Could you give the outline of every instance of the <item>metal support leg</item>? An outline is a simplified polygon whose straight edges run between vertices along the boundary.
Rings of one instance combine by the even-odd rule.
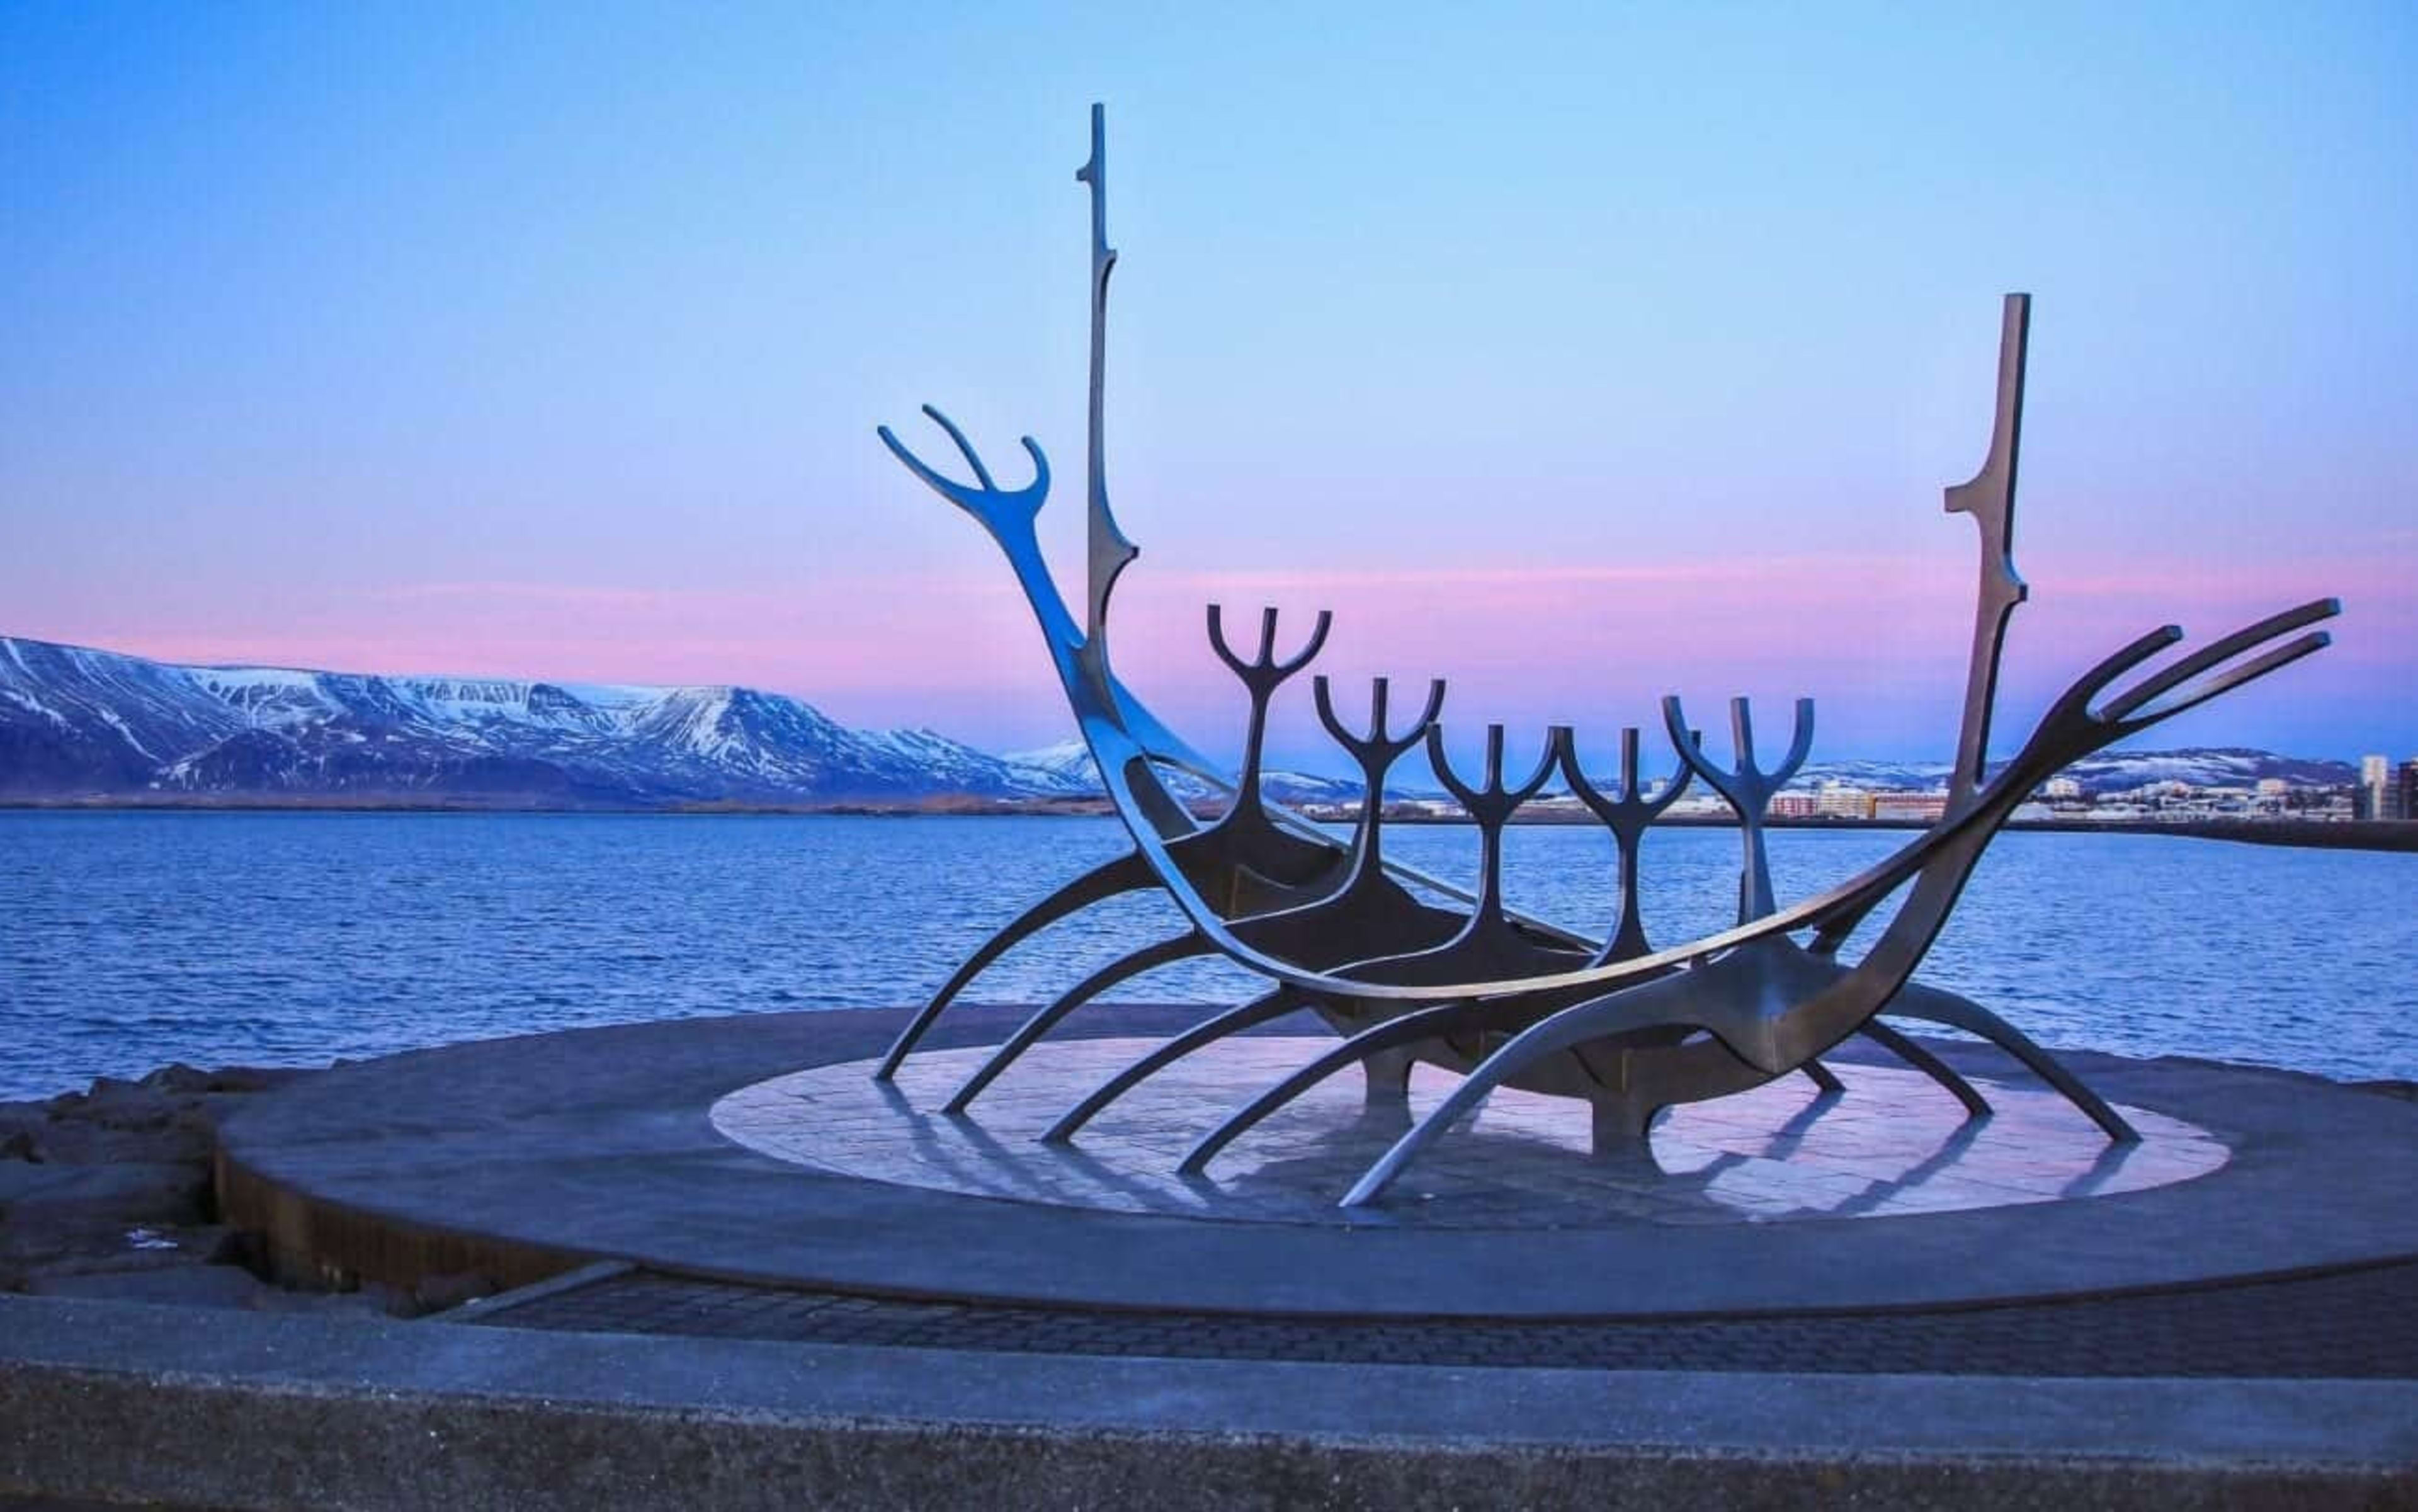
[[[1972,1118],[1986,1118],[1992,1114],[1991,1107],[1972,1084],[1922,1046],[1875,1019],[1866,1023],[1860,1031],[1901,1060],[1928,1076],[1958,1099]]]
[[[1944,1024],[1982,1037],[2013,1056],[2102,1128],[2113,1143],[2138,1142],[2140,1134],[2107,1104],[2023,1033],[1988,1010],[1956,995],[1934,989],[1919,995],[1902,994],[1887,1007],[1891,1015]]]
[[[1313,1000],[1292,987],[1281,987],[1211,1017],[1162,1044],[1117,1074],[1067,1112],[1043,1137],[1044,1142],[1064,1143],[1107,1107],[1147,1077],[1195,1050],[1244,1030],[1307,1008]]]
[[[957,970],[903,1030],[874,1074],[877,1080],[892,1080],[900,1065],[947,1006],[975,977],[1009,949],[1046,927],[1094,904],[1123,893],[1158,886],[1157,879],[1139,852],[1126,854],[1072,880],[1034,905],[987,940]]]
[[[958,1113],[1050,1028],[1077,1008],[1119,983],[1162,966],[1208,954],[1213,948],[1201,935],[1187,932],[1125,955],[1097,970],[1028,1019],[1003,1043],[946,1103],[945,1112]]]
[[[1592,1153],[1599,1159],[1629,1158],[1645,1149],[1655,1109],[1634,1099],[1609,1095],[1591,1099]]]
[[[1469,1002],[1450,1002],[1381,1022],[1329,1049],[1252,1100],[1196,1143],[1178,1168],[1183,1173],[1197,1174],[1228,1144],[1269,1115],[1346,1066],[1388,1050],[1413,1046],[1451,1032],[1458,1020],[1480,1010],[1484,1005]]]
[[[1410,1046],[1385,1049],[1370,1056],[1363,1063],[1365,1077],[1365,1106],[1369,1107],[1407,1108],[1410,1076],[1416,1061]]]

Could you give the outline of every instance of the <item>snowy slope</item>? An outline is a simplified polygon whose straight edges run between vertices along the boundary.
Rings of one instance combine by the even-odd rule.
[[[0,636],[0,799],[157,794],[408,798],[635,806],[686,802],[817,802],[960,794],[986,797],[1070,796],[1100,791],[1089,753],[1078,741],[997,757],[927,729],[868,731],[847,728],[800,699],[740,686],[655,686],[360,674],[275,667],[176,665],[96,649]],[[2158,782],[2244,787],[2269,776],[2311,786],[2349,784],[2348,763],[2292,759],[2249,749],[2102,753],[2070,771],[2091,793],[2121,792]],[[1945,783],[1945,762],[1811,762],[1794,786],[1833,780],[1872,789],[1934,789]],[[1270,771],[1263,781],[1268,796],[1288,804],[1357,801],[1356,781],[1297,771]],[[1424,765],[1415,756],[1397,770],[1393,797],[1427,792]],[[1180,797],[1206,801],[1217,795],[1207,784],[1172,782]]]
[[[1079,741],[1070,741],[1048,747],[1009,754],[1002,759],[1063,787],[1064,791],[1094,794],[1103,791],[1089,750]],[[1357,802],[1362,796],[1362,784],[1355,778],[1329,776],[1285,770],[1271,770],[1263,773],[1262,787],[1268,800],[1284,804]],[[1224,790],[1172,771],[1168,775],[1168,787],[1177,796],[1187,801],[1213,801]],[[1388,797],[1402,797],[1402,789],[1388,786]]]
[[[872,732],[848,729],[799,699],[746,688],[576,685],[512,680],[381,676],[287,668],[175,665],[99,650],[0,636],[0,796],[44,797],[149,793],[452,798],[641,804],[683,801],[815,802],[957,793],[1009,797],[1066,791],[1066,786],[927,730]]]

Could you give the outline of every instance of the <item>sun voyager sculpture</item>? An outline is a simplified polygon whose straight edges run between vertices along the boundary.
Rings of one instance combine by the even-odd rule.
[[[2330,637],[2309,627],[2340,612],[2333,598],[2303,603],[2181,655],[2181,630],[2166,625],[2116,649],[2058,696],[2012,757],[1993,770],[1986,758],[2003,638],[2027,588],[2011,557],[2029,297],[2005,298],[1993,430],[1981,471],[1946,493],[1946,512],[1971,516],[1979,532],[1979,583],[1962,719],[1944,817],[1864,873],[1783,909],[1774,897],[1761,821],[1770,799],[1805,761],[1813,735],[1813,702],[1798,700],[1787,754],[1762,766],[1747,701],[1733,700],[1731,761],[1716,762],[1673,696],[1660,709],[1677,767],[1658,790],[1641,786],[1638,730],[1622,731],[1616,788],[1607,792],[1584,767],[1569,727],[1549,728],[1528,772],[1507,782],[1505,729],[1486,728],[1482,771],[1465,774],[1446,755],[1443,682],[1431,682],[1415,717],[1399,723],[1384,679],[1373,681],[1365,729],[1348,724],[1325,678],[1311,682],[1317,717],[1359,770],[1364,796],[1355,831],[1343,842],[1266,800],[1260,784],[1266,719],[1274,696],[1317,657],[1331,624],[1324,611],[1293,655],[1278,656],[1277,611],[1264,610],[1247,655],[1230,640],[1219,606],[1207,608],[1209,640],[1248,695],[1241,771],[1232,776],[1171,730],[1119,678],[1110,660],[1110,609],[1118,576],[1139,553],[1111,511],[1104,472],[1105,333],[1110,278],[1104,113],[1093,107],[1091,157],[1076,176],[1089,188],[1092,227],[1086,580],[1079,620],[1045,565],[1034,527],[1052,479],[1043,449],[1023,437],[1033,476],[1020,487],[1002,488],[967,437],[937,408],[925,409],[960,452],[972,481],[944,477],[882,427],[879,436],[912,474],[986,527],[1017,576],[1131,849],[1036,902],[966,960],[906,1027],[874,1075],[887,1080],[973,978],[1019,940],[1110,897],[1156,889],[1182,912],[1183,929],[1099,970],[1031,1016],[948,1100],[958,1114],[1055,1025],[1122,981],[1180,959],[1218,956],[1264,981],[1265,991],[1164,1041],[1069,1108],[1042,1138],[1070,1142],[1099,1111],[1164,1067],[1229,1035],[1297,1013],[1315,1014],[1339,1041],[1205,1131],[1181,1166],[1197,1174],[1242,1132],[1330,1077],[1358,1066],[1371,1105],[1405,1105],[1411,1067],[1424,1061],[1462,1078],[1340,1196],[1347,1208],[1375,1202],[1412,1161],[1503,1086],[1586,1103],[1599,1153],[1637,1147],[1657,1111],[1799,1075],[1838,1094],[1820,1056],[1858,1035],[1928,1075],[1977,1118],[1990,1109],[1980,1091],[1887,1018],[1961,1030],[2004,1049],[2120,1142],[2138,1138],[2121,1115],[2013,1026],[1979,1003],[1912,980],[1984,849],[2018,805],[2066,765],[2317,651]],[[1503,829],[1557,774],[1616,842],[1619,913],[1600,940],[1520,915],[1504,901]],[[1682,945],[1653,949],[1643,929],[1636,884],[1641,836],[1693,780],[1736,810],[1742,853],[1737,925]],[[1420,748],[1481,839],[1477,886],[1460,890],[1384,855],[1383,798],[1394,766]],[[1170,787],[1176,771],[1231,795],[1221,813],[1200,820]]]

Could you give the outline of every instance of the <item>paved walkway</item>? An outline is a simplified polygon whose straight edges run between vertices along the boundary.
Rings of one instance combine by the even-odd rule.
[[[2418,1265],[2399,1264],[2336,1275],[2179,1292],[1941,1312],[1658,1321],[1382,1321],[1303,1320],[910,1303],[815,1291],[790,1291],[633,1272],[463,1320],[495,1327],[989,1352],[1289,1362],[1784,1373],[1869,1373],[1967,1376],[2418,1380]]]

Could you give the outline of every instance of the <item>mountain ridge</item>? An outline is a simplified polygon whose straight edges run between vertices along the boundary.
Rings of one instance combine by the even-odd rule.
[[[846,802],[961,794],[982,797],[1075,796],[1078,790],[1052,773],[1024,769],[930,730],[852,731],[799,698],[732,684],[651,686],[374,674],[235,664],[187,665],[23,637],[0,637],[0,798],[457,800],[645,807],[697,802]]]
[[[234,664],[183,664],[28,637],[0,636],[0,801],[461,802],[502,806],[829,805],[961,797],[1003,800],[1089,799],[1101,790],[1080,741],[996,756],[930,729],[850,729],[803,699],[735,684],[651,685],[483,677],[360,673]],[[2103,752],[2070,772],[2088,793],[2120,791],[2159,781],[2242,786],[2272,775],[2306,786],[2349,784],[2351,766],[2228,746],[2172,752]],[[1829,780],[1883,790],[1929,789],[1944,782],[1949,763],[1843,759],[1809,763],[1793,787]],[[1272,800],[1293,804],[1357,801],[1356,781],[1309,772],[1270,770],[1263,783]],[[1215,798],[1210,784],[1179,779],[1179,797]],[[1388,790],[1388,798],[1441,796],[1425,784]]]

